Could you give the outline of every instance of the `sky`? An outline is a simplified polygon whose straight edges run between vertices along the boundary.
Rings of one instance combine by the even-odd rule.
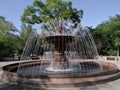
[[[81,24],[84,26],[92,26],[94,28],[101,23],[109,19],[109,17],[112,17],[116,15],[116,14],[120,14],[120,0],[69,0],[72,1],[73,5],[74,8],[81,9],[84,11],[83,18],[81,20]],[[13,23],[16,27],[16,28],[20,30],[21,23],[20,18],[20,17],[23,13],[23,12],[26,7],[26,6],[31,5],[32,5],[32,4],[34,0],[0,0],[0,16],[4,16],[7,20]]]

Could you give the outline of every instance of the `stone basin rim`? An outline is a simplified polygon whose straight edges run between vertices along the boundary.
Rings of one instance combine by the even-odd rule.
[[[80,73],[76,74],[72,74],[74,73],[68,74],[63,74],[59,75],[55,74],[50,74],[46,76],[53,78],[51,77],[68,78],[66,77],[70,78],[74,77],[72,78],[77,77],[89,77],[94,76],[92,77],[96,76],[109,75],[110,74],[119,72],[119,70],[116,65],[108,62],[97,61],[91,60],[87,60],[89,61],[80,61],[83,62],[93,62],[97,63],[101,65],[105,65],[109,67],[111,64],[112,66],[112,68],[107,69],[109,70],[104,70],[103,68],[103,71],[92,73],[78,74]],[[24,64],[22,66],[28,65],[34,63],[34,65],[36,65],[40,63],[40,61],[28,61],[28,62],[14,63],[3,66],[2,69],[3,72],[15,75],[25,77],[29,77],[30,79],[30,77],[34,78],[32,77],[36,78],[43,77],[47,75],[30,75],[28,74],[29,75],[25,75],[23,74],[24,75],[20,74],[16,73],[17,72],[12,72],[13,69],[17,68],[19,64]],[[47,63],[46,60],[45,63]]]

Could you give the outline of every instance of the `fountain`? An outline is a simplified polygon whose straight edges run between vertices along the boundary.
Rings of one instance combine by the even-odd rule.
[[[111,63],[100,61],[102,60],[97,60],[98,56],[97,50],[92,37],[88,29],[89,28],[83,28],[79,23],[76,28],[73,28],[73,26],[70,22],[63,20],[56,21],[56,20],[51,23],[49,23],[45,24],[42,28],[42,34],[38,35],[36,31],[34,30],[31,32],[29,37],[26,43],[20,62],[12,64],[7,65],[2,68],[3,73],[2,77],[6,80],[8,80],[12,82],[16,82],[21,84],[22,85],[29,85],[38,86],[43,87],[41,86],[48,87],[67,87],[71,86],[71,87],[92,85],[103,83],[117,79],[120,75],[119,68],[118,70],[117,66]],[[33,59],[31,59],[31,55],[37,58]]]

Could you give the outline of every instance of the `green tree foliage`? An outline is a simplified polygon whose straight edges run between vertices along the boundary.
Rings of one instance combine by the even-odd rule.
[[[21,20],[24,22],[28,23],[33,24],[37,23],[38,24],[42,22],[48,22],[54,20],[56,18],[68,19],[68,18],[74,23],[76,21],[80,22],[80,17],[81,19],[83,15],[83,11],[81,10],[77,10],[76,8],[72,8],[72,2],[69,1],[69,2],[61,0],[46,0],[45,4],[44,2],[41,1],[43,0],[34,0],[34,1],[33,5],[29,6],[27,6],[27,7],[24,11],[23,15],[21,16]]]
[[[109,28],[107,29],[109,29],[111,33],[111,37],[113,38],[113,44],[117,47],[119,47],[120,45],[120,15],[116,15],[115,17],[110,18],[109,23],[108,21],[109,25]]]
[[[92,32],[94,33],[92,33],[95,39],[98,49],[98,50],[101,54],[112,55],[114,54],[115,56],[116,54],[117,47],[119,52],[120,42],[120,15],[115,15],[117,16],[111,17],[110,18],[108,21],[104,22],[97,26],[95,30]]]
[[[1,16],[0,17],[0,57],[4,56],[8,56],[9,54],[14,53],[18,51],[18,44],[19,46],[18,41],[18,36],[14,34],[17,32],[18,32],[18,31],[14,25],[10,22],[5,19],[5,17]]]

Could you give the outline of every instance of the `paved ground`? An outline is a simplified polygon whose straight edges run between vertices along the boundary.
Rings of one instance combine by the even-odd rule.
[[[44,88],[33,88],[32,86],[30,87],[17,85],[6,82],[1,79],[1,76],[0,78],[0,90],[120,90],[120,79],[118,79],[114,81],[107,83],[98,85],[90,86],[81,87],[73,88],[54,88],[56,89],[52,88],[48,88],[50,89],[46,88],[48,89]],[[11,63],[13,62],[0,62],[0,66],[3,66],[7,64]],[[113,63],[117,64],[120,69],[120,61],[110,61]]]

